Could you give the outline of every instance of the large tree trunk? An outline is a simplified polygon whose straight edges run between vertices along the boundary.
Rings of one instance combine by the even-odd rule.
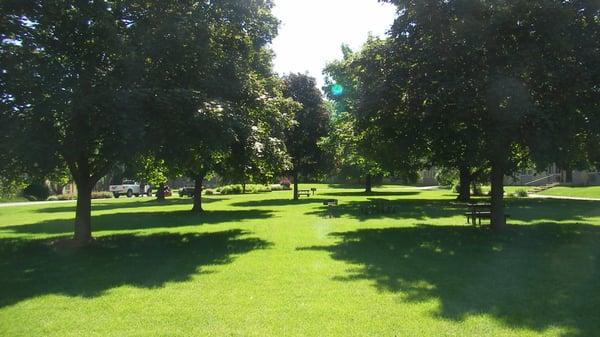
[[[471,174],[469,168],[459,168],[459,188],[458,192],[459,194],[457,200],[462,202],[466,202],[470,201],[470,197],[471,195],[470,191],[471,181]]]
[[[371,193],[372,191],[372,178],[371,174],[367,174],[365,178],[365,193]]]
[[[200,213],[203,212],[202,203],[202,186],[203,178],[202,176],[198,176],[194,178],[194,188],[193,205],[192,212],[196,213]]]
[[[501,165],[496,164],[492,163],[491,178],[491,228],[494,230],[499,231],[503,230],[506,226],[506,221],[504,203],[504,191],[503,187],[504,181],[504,172]]]
[[[165,185],[164,183],[160,183],[159,185],[156,193],[156,197],[157,201],[165,201]]]
[[[293,185],[294,200],[298,200],[299,199],[298,190],[298,173],[296,170],[293,174]]]
[[[80,181],[77,185],[76,217],[74,227],[74,241],[81,244],[86,244],[92,240],[91,227],[91,192],[93,183],[86,181]]]

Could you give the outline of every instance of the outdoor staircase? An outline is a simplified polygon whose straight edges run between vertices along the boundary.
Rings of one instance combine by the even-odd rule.
[[[545,185],[537,186],[536,186],[528,191],[528,194],[536,194],[540,193],[549,189],[560,185],[560,183],[556,183],[556,182],[554,183],[550,183]]]

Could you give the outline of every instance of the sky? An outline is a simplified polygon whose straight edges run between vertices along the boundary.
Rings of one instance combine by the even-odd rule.
[[[323,85],[322,71],[327,62],[342,58],[341,45],[346,42],[353,50],[359,49],[364,43],[370,33],[376,36],[384,36],[395,18],[395,9],[393,5],[380,3],[376,0],[275,0],[275,7],[273,11],[281,22],[278,35],[273,42],[272,47],[276,54],[274,65],[277,72],[281,75],[293,72],[308,73],[317,79],[319,88]]]

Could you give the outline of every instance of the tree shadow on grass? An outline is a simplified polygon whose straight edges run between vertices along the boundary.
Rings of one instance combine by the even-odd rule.
[[[155,198],[149,199],[137,200],[130,202],[118,202],[114,201],[108,202],[104,202],[96,201],[92,203],[92,211],[121,209],[130,209],[148,207],[183,205],[188,205],[192,206],[192,199],[188,198],[174,199],[167,199],[164,201],[157,201]],[[49,207],[46,207],[35,210],[36,212],[41,213],[75,212],[76,205],[74,203],[68,206],[54,207],[50,204]],[[202,197],[202,203],[211,203],[226,200],[229,198],[210,198]]]
[[[322,204],[326,201],[331,199],[311,197],[307,197],[302,199],[297,200],[289,199],[275,199],[255,200],[239,202],[232,203],[233,206],[242,207],[268,207],[273,206],[277,207],[284,206],[305,205],[310,204]]]
[[[272,216],[272,212],[265,210],[253,210],[227,210],[205,211],[199,215],[188,211],[142,212],[116,213],[96,215],[92,217],[92,232],[113,231],[125,231],[140,230],[158,228],[170,228],[224,223],[231,222],[239,222],[252,219],[264,219]],[[0,233],[35,234],[71,234],[73,231],[73,219],[58,219],[36,223],[21,225],[6,226],[0,227]]]
[[[565,200],[551,199],[537,199],[530,198],[526,199],[510,199],[507,201],[508,211],[515,220],[526,222],[536,222],[540,220],[569,221],[585,221],[586,218],[593,217],[600,217],[600,202],[596,201]]]
[[[307,213],[325,217],[336,216],[343,216],[353,218],[362,221],[373,219],[415,219],[420,220],[446,218],[464,215],[468,210],[466,205],[453,200],[427,199],[399,199],[367,198],[366,200],[358,201],[342,202],[333,210],[326,207],[320,207]],[[509,222],[517,221],[530,223],[542,220],[551,221],[579,221],[584,222],[589,217],[600,217],[600,202],[578,201],[570,200],[566,201],[531,199],[507,199],[506,204],[506,213],[510,215]],[[392,212],[365,212],[364,210],[374,203],[383,204],[392,209]]]
[[[239,230],[233,230],[213,233],[193,234],[179,234],[163,233],[146,236],[125,235],[101,237],[88,247],[73,247],[71,243],[66,241],[38,240],[33,241],[9,239],[0,239],[0,308],[28,299],[49,294],[89,297],[99,296],[111,288],[127,285],[142,288],[151,288],[162,287],[168,282],[182,282],[190,279],[192,275],[202,273],[205,266],[231,263],[236,256],[254,250],[268,248],[271,244],[257,238],[248,237],[246,232]]]
[[[370,229],[331,234],[340,239],[337,245],[308,247],[300,250],[328,251],[334,259],[349,262],[355,266],[345,275],[335,278],[340,281],[372,280],[379,291],[399,293],[403,301],[419,302],[438,299],[441,305],[435,315],[460,322],[469,316],[481,314],[489,315],[511,327],[532,329],[539,332],[552,327],[565,328],[564,336],[594,336],[600,329],[598,310],[600,306],[600,227],[586,224],[566,224],[546,223],[527,226],[512,226],[504,233],[499,235],[480,228],[457,226],[437,226],[423,225],[405,228]]]
[[[341,191],[339,192],[332,192],[320,193],[320,195],[328,196],[347,197],[358,197],[362,196],[366,197],[377,196],[412,196],[417,195],[421,193],[420,191],[373,191],[368,193],[364,191]]]
[[[359,201],[341,202],[333,209],[324,206],[306,213],[326,217],[336,216],[334,217],[344,216],[356,219],[360,221],[364,221],[372,219],[381,219],[385,218],[394,219],[405,219],[410,218],[415,219],[438,218],[450,217],[462,214],[465,210],[465,206],[454,203],[449,200],[409,199],[394,199],[390,200],[381,198],[369,198],[363,201]],[[363,210],[367,207],[375,203],[380,204],[385,204],[387,208],[394,209],[390,212],[372,213],[368,213]]]

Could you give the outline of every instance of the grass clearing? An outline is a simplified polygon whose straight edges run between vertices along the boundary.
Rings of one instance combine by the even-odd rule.
[[[595,198],[600,199],[600,186],[573,187],[565,186],[558,186],[539,193],[543,195],[556,196],[576,197],[580,198]]]
[[[506,234],[496,235],[484,227],[468,226],[462,214],[464,207],[454,202],[455,195],[446,190],[420,190],[408,187],[375,189],[371,195],[364,195],[361,190],[323,185],[301,185],[305,188],[317,187],[317,195],[294,202],[289,191],[243,195],[209,196],[204,198],[206,213],[200,216],[190,214],[191,200],[171,198],[161,205],[147,198],[95,200],[93,206],[94,245],[77,249],[61,239],[71,235],[75,204],[51,204],[0,208],[0,336],[434,336],[594,336],[600,329],[597,310],[600,306],[600,203],[562,200],[508,199],[507,206],[511,225]],[[367,215],[359,210],[370,199],[384,199],[397,207],[395,213]],[[330,198],[338,199],[340,204],[331,215],[321,203]]]

